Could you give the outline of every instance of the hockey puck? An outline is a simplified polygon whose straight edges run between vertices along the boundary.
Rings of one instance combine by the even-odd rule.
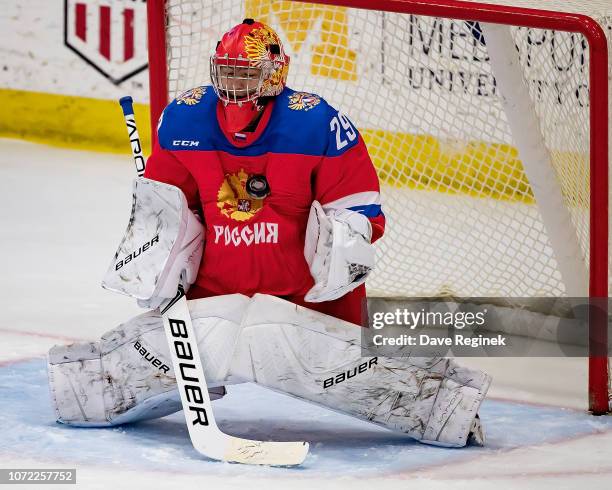
[[[247,181],[246,186],[246,190],[249,196],[256,199],[262,199],[266,197],[270,194],[270,188],[267,180],[264,175],[252,175]]]

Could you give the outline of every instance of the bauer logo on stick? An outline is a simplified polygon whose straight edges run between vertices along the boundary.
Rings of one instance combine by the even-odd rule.
[[[209,422],[204,402],[204,396],[199,383],[203,380],[198,379],[198,371],[194,359],[194,350],[191,343],[193,339],[189,337],[189,332],[184,321],[179,319],[170,317],[168,320],[173,338],[175,338],[174,345],[175,352],[179,360],[178,371],[174,374],[181,377],[184,382],[183,388],[188,402],[188,410],[194,417],[191,424],[208,426]]]

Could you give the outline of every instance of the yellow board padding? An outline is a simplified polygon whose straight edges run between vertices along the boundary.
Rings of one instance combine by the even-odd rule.
[[[454,141],[444,142],[430,135],[417,135],[379,130],[364,130],[362,134],[378,172],[382,183],[395,186],[406,186],[414,189],[453,193],[467,194],[476,197],[490,197],[496,199],[530,202],[534,200],[531,190],[516,149],[509,145],[480,142]],[[408,166],[404,162],[411,162]]]
[[[508,201],[515,201],[533,204],[535,199],[528,179],[516,148],[508,144],[460,140],[445,140],[429,135],[422,135],[367,129],[361,131],[380,178],[381,184],[416,189]],[[589,182],[589,162],[587,153],[552,151],[551,156],[568,205],[588,210]]]
[[[118,153],[131,153],[126,126],[120,106],[117,101],[6,89],[0,89],[0,136],[18,138],[56,146],[95,151]],[[145,154],[150,154],[150,131],[149,106],[141,103],[134,106],[139,133]]]
[[[299,53],[308,36],[313,32],[317,32],[315,26],[321,21],[320,38],[313,40],[311,66],[311,75],[347,81],[357,81],[357,52],[350,49],[348,10],[346,7],[313,4],[290,1],[246,0],[245,5],[246,16],[267,24],[271,24],[273,20],[277,20],[283,31],[282,33],[293,53]]]
[[[420,135],[382,130],[360,129],[383,185],[511,201],[534,203],[534,197],[516,149],[511,145],[475,141],[443,140],[430,135]],[[4,89],[0,89],[0,136],[19,138],[61,147],[126,154],[131,152],[122,111],[116,101]],[[571,152],[554,152],[552,156],[561,182],[566,184],[564,194],[570,206],[588,210],[589,172],[588,155]],[[148,105],[135,104],[136,119],[145,155],[150,154],[150,125]]]

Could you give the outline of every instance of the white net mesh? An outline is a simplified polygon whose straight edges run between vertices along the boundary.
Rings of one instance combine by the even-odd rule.
[[[209,83],[208,59],[222,33],[248,16],[269,24],[279,33],[291,58],[288,85],[294,89],[315,92],[350,116],[362,133],[380,176],[388,230],[378,246],[378,269],[367,284],[370,296],[542,296],[566,294],[567,288],[558,264],[559,254],[550,238],[550,226],[543,221],[541,210],[525,172],[499,94],[479,25],[462,21],[283,1],[255,0],[172,0],[168,1],[169,85],[170,98],[191,87]],[[524,77],[558,183],[580,252],[574,257],[589,274],[589,52],[586,40],[578,33],[511,27]],[[611,52],[612,8],[609,2],[561,2],[569,11],[583,11],[594,17],[605,30]],[[534,7],[533,0],[510,3]],[[553,2],[539,3],[551,9]]]

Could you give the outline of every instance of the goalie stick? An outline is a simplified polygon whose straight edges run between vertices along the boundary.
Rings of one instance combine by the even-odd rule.
[[[183,287],[180,284],[176,296],[162,304],[160,311],[168,344],[190,438],[195,449],[201,454],[209,458],[229,462],[283,466],[297,465],[303,462],[308,452],[309,444],[305,442],[283,442],[259,441],[240,438],[223,433],[216,424],[213,412],[195,335]],[[135,164],[139,177],[144,173],[144,160],[135,121],[132,97],[126,96],[119,101],[123,111],[130,140]]]

